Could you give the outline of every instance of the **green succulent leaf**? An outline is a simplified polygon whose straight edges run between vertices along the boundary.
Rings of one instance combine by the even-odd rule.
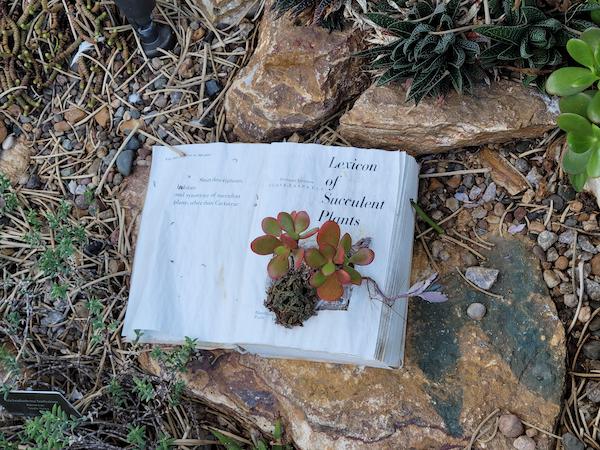
[[[347,255],[350,252],[352,244],[352,240],[351,236],[347,233],[345,233],[342,237],[340,241],[340,243],[344,250]]]
[[[581,192],[588,179],[587,173],[583,173],[569,176],[571,183],[576,191]]]
[[[294,232],[295,234],[294,222],[292,216],[288,213],[284,212],[280,212],[278,215],[277,219],[282,229],[286,231],[286,233],[290,234],[291,236]]]
[[[327,278],[322,272],[318,271],[314,273],[313,274],[309,280],[309,284],[313,287],[317,288],[324,284]]]
[[[343,287],[337,276],[334,273],[328,276],[323,284],[317,288],[317,294],[320,299],[327,301],[335,301],[339,299],[343,294]]]
[[[349,263],[359,265],[366,265],[371,264],[375,257],[375,254],[372,249],[366,248],[362,248],[355,252],[349,259]]]
[[[600,177],[600,149],[595,148],[590,151],[591,155],[588,162],[586,172],[589,178],[595,178]]]
[[[309,267],[316,269],[320,268],[327,263],[327,259],[322,255],[318,249],[314,248],[311,248],[306,250],[304,259]]]
[[[289,268],[289,260],[288,256],[282,255],[278,255],[272,258],[268,264],[267,269],[268,274],[272,279],[276,279],[280,278],[288,272]]]
[[[586,118],[577,114],[569,113],[563,113],[558,116],[557,123],[560,128],[564,131],[569,133],[573,133],[581,137],[591,135],[593,134],[592,125]]]
[[[584,92],[582,92],[568,96],[562,97],[559,101],[559,106],[561,113],[571,113],[576,114],[582,116],[587,116],[587,109],[589,104],[593,97],[589,90]]]
[[[279,236],[281,233],[281,226],[275,218],[271,217],[267,217],[262,220],[261,226],[266,235]]]
[[[332,274],[336,271],[336,268],[334,263],[330,261],[331,262],[327,262],[321,269],[322,273],[326,276],[328,276]]]
[[[596,10],[597,11],[592,11],[590,14],[592,20],[595,24],[600,25],[600,11]]]
[[[334,248],[334,252],[337,247],[340,239],[340,227],[336,222],[332,221],[326,221],[321,227],[317,235],[317,242],[320,248],[324,246],[330,246]]]
[[[580,67],[564,67],[553,72],[549,77],[546,83],[546,91],[550,94],[564,96],[572,95],[583,91],[592,85],[599,78],[590,71],[589,69]]]
[[[357,270],[352,267],[346,265],[342,268],[350,275],[351,279],[351,283],[356,285],[360,285],[362,282],[362,276]]]
[[[589,151],[597,145],[597,139],[593,135],[579,136],[574,133],[567,133],[567,141],[569,148],[573,151],[577,153],[584,153]]]
[[[580,39],[570,39],[567,43],[566,47],[569,54],[575,61],[593,71],[595,66],[594,53],[592,47],[587,43]]]
[[[296,233],[302,233],[307,229],[310,224],[310,219],[308,213],[305,211],[297,211],[293,217],[294,224],[294,228]]]
[[[281,241],[275,237],[270,235],[265,235],[257,238],[252,241],[251,246],[252,251],[260,255],[267,255],[272,254],[277,247],[281,245]]]
[[[591,48],[594,53],[600,46],[600,29],[595,27],[591,27],[584,31],[581,36],[581,40],[588,44]]]
[[[562,164],[563,169],[567,174],[574,175],[586,172],[587,165],[589,160],[592,153],[592,150],[582,153],[577,153],[568,148],[563,157]]]
[[[589,103],[587,109],[587,118],[594,123],[600,124],[600,91],[597,91]]]

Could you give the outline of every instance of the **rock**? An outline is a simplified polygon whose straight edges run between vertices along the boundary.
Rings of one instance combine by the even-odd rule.
[[[59,323],[65,318],[63,314],[55,310],[50,310],[41,318],[40,323],[41,325],[46,327],[54,325]]]
[[[0,173],[3,173],[13,184],[18,182],[22,175],[25,174],[29,166],[30,159],[33,153],[34,149],[32,145],[18,140],[14,144],[0,152]]]
[[[534,440],[530,437],[526,436],[519,436],[513,443],[513,447],[518,450],[535,450],[536,448],[536,444]]]
[[[587,398],[591,401],[595,403],[600,403],[600,382],[594,381],[588,381],[585,390]]]
[[[132,136],[127,143],[125,149],[130,150],[134,150],[132,151],[138,150],[141,144],[139,140],[139,139],[134,136]]]
[[[107,128],[107,126],[109,123],[110,119],[110,115],[109,111],[107,107],[104,107],[94,115],[94,119],[98,125],[99,125],[103,128]]]
[[[116,165],[117,169],[123,176],[127,176],[131,173],[133,161],[135,157],[135,152],[132,150],[123,150],[118,156],[116,160]]]
[[[558,275],[552,270],[544,270],[543,275],[544,280],[549,288],[551,289],[559,285],[560,283],[560,279]]]
[[[499,273],[497,269],[488,268],[479,266],[474,266],[466,269],[465,275],[467,279],[480,288],[487,290],[489,290],[496,281]]]
[[[504,436],[511,438],[515,438],[522,435],[524,433],[524,429],[523,425],[521,421],[516,415],[512,414],[505,414],[500,416],[498,424],[499,430]]]
[[[529,186],[525,179],[525,177],[503,157],[496,151],[486,146],[479,154],[483,166],[491,169],[490,175],[496,184],[506,189],[510,195],[516,195],[527,189]]]
[[[568,230],[560,234],[559,239],[559,243],[571,245],[575,239],[576,233],[574,230]]]
[[[549,206],[552,201],[553,208],[553,211],[560,213],[564,210],[565,206],[565,200],[557,194],[552,194],[554,195],[551,195],[547,198],[543,200],[542,204]]]
[[[473,303],[468,306],[467,311],[467,315],[472,319],[476,320],[480,320],[484,317],[486,313],[486,306],[480,303]]]
[[[591,307],[589,306],[583,306],[580,310],[578,317],[578,321],[584,323],[585,323],[590,319],[591,315]]]
[[[591,260],[591,266],[592,274],[597,275],[595,276],[600,276],[600,254],[596,254]]]
[[[91,240],[84,246],[83,251],[84,253],[89,256],[95,256],[99,254],[103,249],[105,244],[101,241],[97,240]]]
[[[227,121],[233,128],[233,132],[242,141],[276,141],[295,132],[308,131],[320,125],[346,101],[361,92],[367,78],[362,70],[363,61],[350,56],[364,45],[360,33],[350,29],[331,32],[317,25],[296,26],[286,16],[275,20],[268,4],[261,25],[258,45],[247,65],[239,73],[225,96],[225,106]]]
[[[493,181],[487,187],[484,192],[482,196],[481,201],[485,203],[495,200],[497,190],[496,185]]]
[[[538,235],[537,243],[545,252],[553,245],[558,241],[558,237],[555,233],[545,230]]]
[[[596,340],[589,340],[583,345],[582,349],[583,355],[587,358],[593,360],[600,360],[600,341]]]
[[[585,283],[585,291],[588,295],[591,300],[600,300],[600,283],[594,281],[586,278]]]
[[[426,98],[417,105],[405,101],[405,90],[398,84],[372,86],[357,100],[353,108],[341,117],[338,132],[354,146],[380,148],[394,150],[402,149],[417,154],[444,152],[452,149],[538,137],[555,127],[555,108],[549,107],[550,101],[533,90],[525,87],[521,83],[501,81],[491,85],[476,88],[474,95],[460,95],[455,92],[449,94],[441,106],[436,99]]]
[[[578,303],[578,299],[576,295],[574,294],[565,294],[563,298],[563,302],[567,307],[574,308],[572,307],[577,307]]]
[[[8,134],[7,128],[2,120],[0,120],[0,142],[3,143],[6,138]]]
[[[459,209],[459,203],[457,199],[453,197],[451,197],[447,199],[445,203],[446,207],[452,211],[453,212]]]
[[[546,260],[549,262],[554,262],[558,260],[559,256],[559,255],[557,251],[554,247],[550,247],[547,252],[546,255]]]
[[[78,122],[85,118],[87,115],[87,113],[79,108],[74,107],[69,109],[64,113],[64,117],[67,122],[73,126]]]
[[[571,433],[567,433],[562,435],[562,445],[564,450],[585,450],[585,445],[575,436]]]
[[[214,97],[222,90],[222,86],[220,85],[218,81],[212,79],[207,81],[205,85],[206,93],[210,98]]]
[[[13,146],[16,141],[15,135],[11,134],[6,137],[2,142],[2,150],[5,151],[10,150]]]
[[[578,238],[578,243],[581,248],[584,252],[588,252],[594,254],[598,253],[597,252],[596,247],[591,243],[588,237],[584,235],[580,235]]]
[[[246,17],[250,17],[257,13],[260,2],[257,0],[197,0],[193,3],[200,7],[209,21],[216,26],[227,26],[236,24]]]
[[[133,222],[132,234],[132,245],[134,245],[137,238],[141,216],[141,212],[144,204],[147,186],[149,178],[150,168],[147,166],[137,166],[132,174],[125,179],[122,190],[119,191],[118,198],[125,211],[125,220],[128,230]]]
[[[70,124],[66,121],[61,121],[60,122],[56,122],[53,126],[55,131],[60,132],[66,132],[71,130],[72,128],[71,124]]]
[[[486,255],[503,274],[494,287],[505,297],[491,301],[489,297],[467,286],[456,273],[454,260],[440,264],[442,289],[452,300],[441,304],[411,303],[409,310],[405,364],[399,371],[303,361],[269,359],[230,351],[202,352],[178,378],[185,381],[190,395],[216,408],[225,408],[236,417],[265,431],[270,430],[279,416],[286,431],[299,449],[322,449],[371,450],[404,449],[424,450],[465,447],[479,423],[495,408],[509,410],[524,421],[551,430],[560,414],[566,350],[563,326],[542,280],[538,262],[523,241],[512,239],[494,240],[495,248]],[[467,307],[472,302],[486,303],[493,320],[473,321],[464,314]],[[424,251],[417,246],[413,265],[413,280],[421,279],[430,266]],[[139,361],[144,369],[159,376],[172,376],[144,352]],[[484,448],[498,450],[513,450],[511,440],[498,433]],[[554,442],[544,433],[536,438],[539,450],[554,450]]]
[[[563,254],[556,259],[555,266],[558,270],[564,270],[568,268],[569,264],[569,260]]]

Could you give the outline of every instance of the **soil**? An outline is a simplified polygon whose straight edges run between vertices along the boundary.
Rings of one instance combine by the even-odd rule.
[[[292,269],[285,275],[271,284],[267,291],[267,297],[264,304],[271,311],[275,314],[275,322],[289,328],[296,326],[300,326],[311,317],[316,314],[316,306],[318,299],[315,289],[309,285],[309,279],[310,273],[305,269]]]

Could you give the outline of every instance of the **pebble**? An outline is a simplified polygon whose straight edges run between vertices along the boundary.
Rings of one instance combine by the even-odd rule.
[[[119,155],[116,160],[117,171],[124,176],[130,175],[135,154],[133,150],[123,150]]]
[[[113,185],[117,186],[121,184],[123,180],[123,175],[119,173],[116,173],[113,178],[112,181]]]
[[[546,254],[542,248],[538,245],[535,245],[532,250],[533,254],[538,257],[538,259],[542,262],[546,262]]]
[[[600,341],[596,340],[590,340],[584,344],[582,348],[583,354],[586,358],[594,360],[600,360]]]
[[[560,279],[556,273],[552,270],[544,270],[543,275],[544,280],[549,288],[551,289],[559,285],[560,283]]]
[[[571,433],[566,433],[562,435],[562,445],[564,450],[585,450],[585,445],[575,436]]]
[[[13,146],[15,142],[15,136],[12,134],[11,134],[7,136],[2,143],[2,149],[3,151],[7,151],[11,149]]]
[[[552,201],[553,205],[553,210],[556,212],[560,213],[564,210],[565,206],[565,202],[563,198],[557,194],[553,194],[547,198],[542,201],[542,204],[549,206],[551,201]]]
[[[467,279],[476,285],[476,286],[485,290],[489,290],[493,285],[496,282],[499,272],[497,269],[488,268],[479,266],[474,266],[466,269],[465,275]]]
[[[535,192],[531,189],[529,189],[524,193],[522,198],[522,202],[527,204],[531,203],[531,202],[535,196]]]
[[[487,187],[483,195],[481,200],[485,203],[490,202],[494,200],[496,196],[496,184],[492,181]]]
[[[560,234],[558,242],[564,244],[568,244],[568,245],[572,244],[575,238],[576,234],[577,233],[573,230],[568,230]]]
[[[467,315],[472,319],[476,320],[480,320],[484,317],[486,313],[486,306],[480,303],[471,303],[467,309]]]
[[[585,306],[580,309],[580,311],[578,317],[578,321],[585,323],[590,319],[592,311],[590,306]]]
[[[593,332],[596,331],[600,330],[600,316],[597,316],[593,318],[589,325],[589,330]]]
[[[474,219],[479,220],[485,218],[487,214],[487,210],[485,208],[481,207],[478,207],[473,210],[472,214],[471,214]]]
[[[571,203],[570,208],[573,212],[578,213],[582,210],[583,206],[583,203],[579,201],[575,201]]]
[[[524,432],[524,428],[520,418],[513,414],[504,414],[500,416],[498,423],[499,431],[505,436],[511,438],[515,438],[522,435]]]
[[[161,94],[156,97],[154,104],[156,107],[161,109],[166,107],[168,100],[166,96]]]
[[[540,222],[536,221],[532,222],[531,222],[529,226],[529,231],[533,233],[540,233],[544,231],[545,229],[544,225]]]
[[[64,315],[61,313],[55,310],[51,310],[41,319],[40,324],[43,326],[47,327],[51,325],[54,325],[60,322],[64,319]]]
[[[536,444],[534,440],[530,437],[526,436],[519,436],[513,443],[513,447],[518,450],[535,450],[536,448]]]
[[[96,240],[91,240],[84,246],[83,251],[84,253],[89,256],[93,256],[97,255],[102,251],[104,247],[104,243],[102,241]]]
[[[128,98],[129,103],[134,104],[140,103],[142,99],[139,93],[133,93],[129,95]]]
[[[493,211],[495,216],[501,217],[504,213],[506,208],[505,207],[502,203],[496,203],[494,206]]]
[[[555,266],[558,270],[564,270],[568,268],[569,264],[569,259],[564,256],[560,256],[556,259]]]
[[[600,403],[600,382],[594,381],[588,381],[585,390],[587,398],[591,401],[595,403]]]
[[[591,300],[600,300],[600,283],[599,283],[589,279],[585,281],[585,290]]]
[[[135,137],[131,137],[129,141],[127,142],[126,147],[127,150],[134,150],[132,151],[138,150],[141,144],[139,140]]]
[[[85,196],[83,195],[77,195],[74,199],[75,206],[80,209],[86,209],[89,207],[89,203],[87,201]]]
[[[589,253],[596,254],[597,252],[596,247],[592,244],[587,236],[581,235],[578,238],[578,243],[582,250]]]
[[[546,258],[548,262],[556,262],[559,257],[559,255],[557,251],[554,247],[549,247],[551,248],[547,251]]]
[[[62,143],[61,143],[64,150],[69,151],[73,149],[73,144],[71,140],[69,139],[63,139]]]
[[[478,186],[473,186],[470,191],[469,194],[469,199],[473,201],[474,201],[481,195],[482,191],[482,189]]]
[[[453,212],[459,209],[459,203],[457,199],[453,197],[451,197],[447,199],[445,203],[446,207],[452,211]]]
[[[555,233],[545,230],[538,235],[537,243],[545,252],[553,245],[558,241],[558,237]]]
[[[205,83],[206,94],[210,97],[216,96],[222,89],[222,88],[219,82],[215,80],[210,80]]]

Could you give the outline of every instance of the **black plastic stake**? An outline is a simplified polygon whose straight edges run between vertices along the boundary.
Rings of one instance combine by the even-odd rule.
[[[151,57],[160,56],[159,48],[165,50],[169,50],[173,48],[175,44],[175,36],[170,26],[157,24],[151,19],[151,15],[156,3],[156,0],[115,0],[115,2],[139,36],[141,44],[146,56]]]

